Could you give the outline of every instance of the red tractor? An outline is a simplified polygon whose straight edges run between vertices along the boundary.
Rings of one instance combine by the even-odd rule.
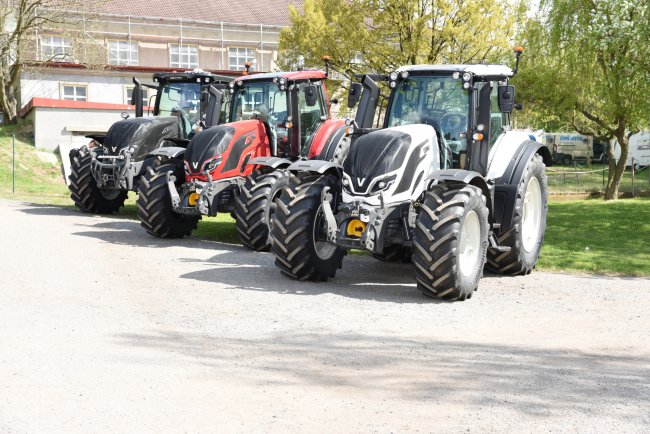
[[[245,218],[247,224],[238,226],[244,244],[257,250],[268,247],[252,237],[247,237],[247,231],[256,234],[262,224],[263,242],[268,243],[268,218],[263,219],[260,225],[251,227],[255,214],[254,206],[261,206],[263,214],[268,215],[274,193],[284,180],[283,172],[275,170],[301,158],[333,159],[345,134],[345,121],[330,119],[330,104],[324,82],[328,72],[308,70],[304,71],[244,75],[229,83],[225,93],[215,92],[207,116],[225,117],[229,122],[205,130],[195,135],[186,147],[159,148],[152,154],[161,160],[161,164],[150,168],[142,178],[138,201],[138,213],[142,226],[155,237],[177,238],[189,235],[203,215],[214,216],[219,212],[227,212]],[[245,196],[236,207],[236,199],[242,190]],[[265,200],[260,200],[260,192],[264,192]]]

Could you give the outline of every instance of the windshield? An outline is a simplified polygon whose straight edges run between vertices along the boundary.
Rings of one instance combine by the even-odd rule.
[[[200,83],[165,83],[160,94],[159,108],[158,112],[160,116],[168,116],[172,115],[172,111],[180,111],[184,119],[193,125],[200,121],[200,97],[201,87]]]
[[[286,91],[280,91],[277,84],[270,82],[252,82],[236,88],[236,92],[233,96],[232,103],[231,122],[245,120],[254,119],[256,115],[261,114],[268,118],[270,124],[277,123],[285,120],[287,116],[287,102]],[[276,122],[271,122],[272,118]]]
[[[394,92],[392,104],[389,114],[388,127],[403,125],[416,124],[427,124],[433,126],[438,132],[446,145],[456,152],[466,149],[466,140],[461,137],[461,133],[466,133],[468,129],[469,91],[462,89],[462,81],[448,77],[425,76],[421,77],[414,76],[399,82],[398,87]]]
[[[243,86],[237,86],[231,102],[231,112],[230,121],[233,122],[244,120],[255,119],[259,114],[268,120],[268,124],[270,128],[273,140],[277,143],[284,143],[288,141],[287,128],[278,127],[278,124],[283,124],[287,119],[287,92],[279,89],[278,84],[271,82],[244,82]]]

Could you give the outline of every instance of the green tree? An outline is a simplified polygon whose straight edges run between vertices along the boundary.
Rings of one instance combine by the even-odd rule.
[[[87,13],[98,0],[0,0],[0,108],[4,116],[5,122],[14,123],[17,119],[21,73],[26,66],[31,65],[38,61],[45,61],[52,60],[47,58],[39,59],[34,55],[33,45],[36,32],[44,29],[56,31],[60,33],[75,26],[80,22],[82,14]],[[69,11],[79,11],[73,14]]]
[[[610,174],[606,188],[605,200],[616,199],[629,152],[629,136],[648,126],[650,95],[650,6],[647,0],[549,0],[542,2],[542,13],[528,21],[524,32],[527,49],[526,63],[517,79],[519,95],[528,106],[526,113],[530,122],[546,128],[571,127],[580,132],[617,140],[621,148],[620,159],[615,161],[613,147],[609,146]]]
[[[524,9],[512,7],[510,3],[492,0],[304,0],[302,13],[293,7],[290,12],[292,26],[283,30],[280,37],[280,63],[284,68],[303,62],[308,66],[321,65],[321,56],[329,54],[333,66],[347,78],[352,78],[353,74],[370,70],[381,72],[393,70],[402,65],[424,63],[456,63],[477,62],[482,60],[497,61],[508,55],[516,28],[516,17]]]

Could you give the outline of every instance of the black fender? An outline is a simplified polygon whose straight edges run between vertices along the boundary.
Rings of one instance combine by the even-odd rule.
[[[289,171],[296,172],[313,172],[321,174],[330,173],[335,174],[339,179],[342,178],[343,168],[342,166],[336,163],[322,160],[300,160],[291,164],[288,168]]]
[[[282,169],[286,168],[290,166],[292,162],[288,159],[276,157],[256,157],[251,159],[246,163],[249,165],[257,165],[271,168],[272,169]]]
[[[156,149],[149,153],[146,157],[162,157],[167,159],[176,158],[182,158],[186,150],[185,148],[179,147],[161,147]]]
[[[522,142],[503,175],[495,180],[494,195],[494,222],[499,224],[499,233],[503,233],[511,227],[514,211],[518,187],[528,162],[537,154],[541,155],[544,162],[549,167],[552,163],[552,156],[548,148],[539,142],[530,140]]]
[[[85,137],[93,140],[101,144],[103,144],[106,134],[92,134],[90,135],[86,135]]]
[[[425,180],[427,183],[427,191],[435,180],[439,183],[455,183],[468,185],[472,185],[479,188],[482,192],[486,199],[486,205],[489,212],[489,216],[491,221],[493,220],[492,203],[493,203],[492,190],[483,176],[477,172],[473,171],[458,169],[447,169],[443,170],[436,170]]]

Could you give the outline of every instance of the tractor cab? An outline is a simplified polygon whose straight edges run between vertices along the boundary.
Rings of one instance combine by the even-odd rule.
[[[514,107],[515,88],[507,83],[515,72],[506,65],[424,65],[404,66],[386,76],[373,78],[387,81],[391,90],[385,113],[379,113],[383,120],[383,128],[422,124],[431,126],[435,132],[441,169],[467,169],[486,175],[487,171],[488,155],[501,133],[511,129],[511,113]],[[361,123],[363,119],[372,119],[376,106],[364,105],[362,100],[359,109],[367,112],[357,113],[357,122]],[[379,89],[372,78],[363,76],[363,87]],[[359,135],[373,130],[368,128],[358,128]]]
[[[132,103],[136,108],[136,117],[143,117],[143,108],[142,87],[153,89],[156,93],[152,113],[156,117],[177,117],[180,122],[182,139],[189,139],[197,132],[205,127],[206,114],[208,110],[208,91],[211,85],[217,88],[223,88],[230,78],[225,76],[219,76],[200,70],[194,70],[186,72],[158,73],[153,75],[153,80],[157,85],[142,84],[134,78],[135,87],[132,96]]]
[[[240,77],[229,83],[228,87],[231,98],[229,113],[230,123],[254,119],[260,120],[265,124],[272,156],[294,159],[308,156],[312,139],[322,123],[330,119],[329,104],[324,82],[327,77],[326,73],[314,70],[310,71],[283,72],[249,75]]]

